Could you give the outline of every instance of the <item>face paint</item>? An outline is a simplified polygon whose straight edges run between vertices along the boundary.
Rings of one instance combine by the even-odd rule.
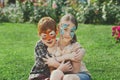
[[[48,31],[44,33],[41,33],[41,36],[43,40],[47,40],[56,38],[56,35],[54,31]]]
[[[70,34],[71,38],[73,38],[75,34],[74,31],[75,33],[76,27],[75,25],[71,30]]]
[[[64,29],[68,27],[68,24],[62,24],[62,25],[60,29],[60,34],[64,35],[62,34],[64,34]]]

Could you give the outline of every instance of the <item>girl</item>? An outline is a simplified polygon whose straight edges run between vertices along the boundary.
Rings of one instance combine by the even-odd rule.
[[[51,75],[50,80],[91,80],[90,74],[89,73],[87,69],[82,60],[82,59],[84,55],[84,50],[77,41],[75,33],[75,29],[76,30],[78,25],[76,19],[70,14],[66,14],[66,15],[62,17],[59,24],[60,38],[58,42],[58,45],[55,47],[57,47],[56,52],[54,47],[54,50],[50,50],[53,51],[52,55],[53,53],[55,57],[58,62],[69,60],[71,61],[72,67],[70,68],[73,70],[67,73],[64,72],[64,67],[62,67],[62,64],[65,62],[62,62],[62,63],[57,69],[53,71]],[[76,52],[80,54],[76,56],[75,55],[77,54],[73,52],[77,51],[76,50],[79,52]],[[74,59],[73,57],[74,55]]]

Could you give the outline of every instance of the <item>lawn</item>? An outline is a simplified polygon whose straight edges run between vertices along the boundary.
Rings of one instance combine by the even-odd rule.
[[[23,23],[25,24],[19,23],[0,23],[0,80],[27,80],[28,78],[29,73],[34,63],[34,47],[36,43],[36,42],[39,38],[37,35],[37,25],[33,24]],[[86,54],[84,58],[84,61],[92,76],[93,80],[119,80],[120,78],[120,43],[118,44],[116,44],[114,40],[111,36],[111,26],[113,25],[88,25],[80,24],[78,29],[76,33],[77,35],[78,41],[86,50]]]

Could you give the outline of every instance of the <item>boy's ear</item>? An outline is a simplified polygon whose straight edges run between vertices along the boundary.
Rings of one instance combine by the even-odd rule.
[[[59,32],[60,28],[60,24],[58,24],[57,29]]]
[[[58,30],[56,30],[56,36],[58,34]]]

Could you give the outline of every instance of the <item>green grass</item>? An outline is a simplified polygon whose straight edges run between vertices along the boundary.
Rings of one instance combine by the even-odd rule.
[[[32,24],[28,24],[6,23],[0,23],[0,80],[27,80],[28,78],[29,73],[34,63],[34,47],[36,43],[36,42],[39,38],[37,35],[37,30],[36,25]],[[87,67],[92,75],[93,80],[119,80],[120,76],[120,44],[116,44],[114,40],[111,36],[111,26],[113,25],[87,25],[81,24],[78,29],[76,33],[77,33],[78,40],[82,46],[86,49],[86,54],[84,58],[84,62],[85,62]]]

